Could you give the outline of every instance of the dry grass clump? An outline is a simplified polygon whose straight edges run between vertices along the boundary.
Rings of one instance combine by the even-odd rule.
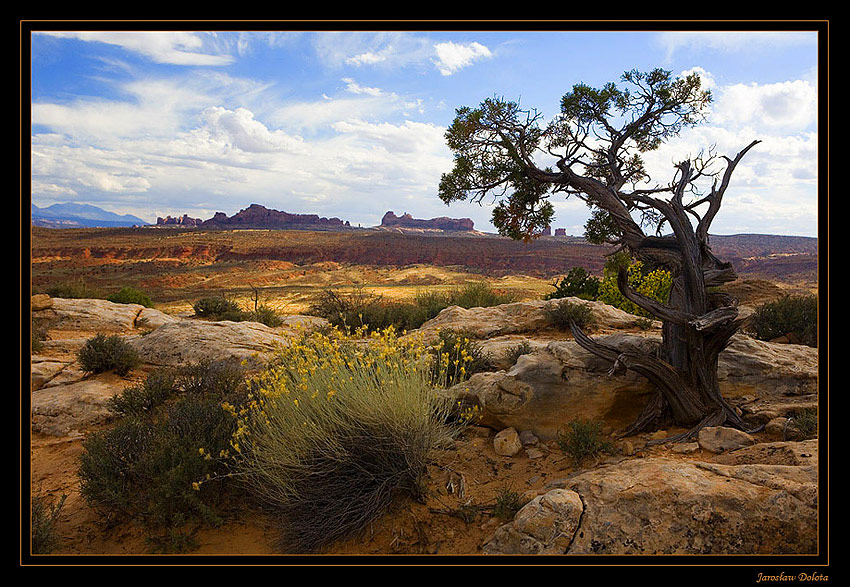
[[[314,333],[280,350],[266,369],[252,381],[252,394],[247,408],[241,412],[233,447],[240,455],[240,473],[266,510],[278,517],[282,550],[286,552],[315,552],[337,540],[354,535],[387,510],[398,496],[420,498],[423,476],[430,452],[454,438],[458,425],[449,423],[451,403],[437,395],[430,384],[429,350],[417,341],[399,339],[391,328],[358,342],[352,337]]]

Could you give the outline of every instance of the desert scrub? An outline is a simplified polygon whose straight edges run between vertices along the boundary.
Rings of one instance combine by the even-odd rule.
[[[570,456],[574,465],[579,466],[588,459],[603,453],[612,453],[614,444],[602,434],[601,423],[594,421],[579,418],[571,421],[558,431],[558,444],[562,451]]]
[[[47,498],[39,496],[34,496],[31,501],[31,554],[48,554],[52,552],[56,544],[55,526],[67,497],[64,493],[58,500],[49,502]]]
[[[151,299],[148,295],[141,291],[131,287],[123,287],[120,291],[110,295],[106,298],[107,300],[115,303],[128,304],[138,304],[150,308],[154,307]]]
[[[755,337],[761,340],[771,340],[781,336],[788,335],[789,340],[793,339],[808,346],[817,347],[818,302],[817,295],[785,296],[781,299],[766,303],[758,307],[750,318],[747,328]]]
[[[522,342],[508,348],[505,352],[505,362],[510,365],[515,365],[519,358],[524,355],[530,354],[534,351],[531,345],[527,340]]]
[[[457,425],[449,423],[451,403],[437,394],[430,384],[427,347],[413,338],[400,339],[391,328],[381,332],[374,332],[364,341],[358,338],[362,332],[330,338],[320,333],[306,334],[278,352],[263,371],[251,380],[251,394],[247,408],[236,413],[239,426],[230,449],[238,456],[238,476],[248,482],[251,492],[280,523],[280,548],[285,552],[315,552],[337,540],[354,535],[387,510],[398,496],[419,498],[426,467],[433,449],[444,446],[458,433]]]
[[[87,285],[83,279],[68,281],[60,283],[47,289],[46,292],[49,296],[54,298],[77,299],[98,299],[103,297],[102,293],[98,290]]]
[[[243,405],[248,397],[244,371],[238,363],[209,361],[180,368],[153,371],[142,385],[130,387],[112,399],[110,406],[120,419],[112,428],[92,433],[85,439],[78,465],[81,495],[92,508],[110,522],[136,518],[153,533],[152,544],[174,544],[191,542],[173,539],[187,527],[201,524],[216,525],[238,500],[232,499],[239,489],[229,476],[229,455],[231,441],[237,428],[236,420],[230,410],[222,406]]]
[[[121,376],[125,376],[142,362],[134,348],[119,335],[107,336],[100,333],[86,341],[82,348],[77,352],[77,359],[83,371],[89,373],[97,373],[112,371]]]
[[[521,494],[507,487],[503,487],[498,492],[493,506],[492,513],[495,517],[505,520],[513,519],[517,512],[521,509],[524,504],[523,498]]]
[[[430,367],[430,380],[433,387],[447,388],[466,380],[475,373],[494,370],[495,366],[492,357],[482,349],[481,345],[466,332],[449,329],[438,330],[438,341],[429,349],[434,358]]]
[[[204,318],[218,318],[229,313],[237,313],[241,312],[239,305],[234,301],[220,295],[201,298],[192,305],[196,316]]]
[[[584,330],[594,327],[595,319],[591,306],[576,302],[572,302],[567,299],[563,299],[547,306],[544,311],[547,318],[551,325],[562,330],[569,330],[571,321]]]
[[[448,305],[456,305],[464,308],[483,307],[489,307],[514,302],[517,300],[516,295],[493,288],[490,284],[484,281],[468,283],[461,287],[452,290],[448,296]]]
[[[791,426],[790,440],[797,440],[797,441],[817,438],[818,434],[818,415],[817,408],[805,408],[797,411],[793,416]]]
[[[554,292],[551,292],[544,297],[545,300],[572,297],[577,297],[589,300],[596,300],[599,293],[600,280],[592,276],[583,267],[575,267],[570,270],[567,275],[560,280],[553,283]]]

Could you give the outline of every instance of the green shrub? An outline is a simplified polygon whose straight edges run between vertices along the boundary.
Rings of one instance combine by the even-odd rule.
[[[491,356],[482,349],[481,345],[472,338],[468,333],[447,329],[438,331],[438,341],[429,349],[434,357],[430,369],[430,378],[432,385],[442,388],[447,388],[465,380],[475,373],[493,370],[495,366]]]
[[[505,353],[505,362],[510,365],[514,365],[521,356],[532,353],[533,349],[531,345],[528,341],[523,341],[523,342],[508,348]]]
[[[272,307],[260,304],[255,310],[246,313],[246,320],[249,321],[258,322],[270,327],[276,327],[283,324],[283,320]]]
[[[115,303],[130,304],[138,304],[152,309],[153,303],[148,295],[141,291],[130,287],[124,287],[118,292],[110,295],[106,298],[107,300]]]
[[[668,301],[672,284],[672,276],[670,272],[660,269],[645,272],[643,263],[639,260],[627,266],[629,287],[639,293],[654,300],[664,303]],[[647,318],[653,318],[652,314],[644,310],[623,296],[617,284],[617,273],[620,263],[612,263],[606,266],[606,273],[599,287],[599,293],[598,300],[632,314]]]
[[[121,392],[111,397],[108,404],[110,410],[117,415],[124,417],[143,417],[152,413],[157,408],[175,395],[178,390],[178,373],[176,369],[164,368],[155,370],[148,374],[144,382],[127,387]]]
[[[806,440],[818,437],[818,415],[817,408],[808,408],[797,411],[793,417],[791,440]]]
[[[591,307],[580,303],[571,302],[567,298],[546,306],[545,313],[550,323],[555,327],[559,329],[566,330],[570,328],[570,322],[575,322],[582,330],[592,328],[596,320]]]
[[[244,373],[236,363],[208,361],[180,368],[152,371],[142,385],[129,388],[112,399],[110,406],[121,417],[113,428],[90,434],[84,442],[78,470],[82,496],[91,507],[110,520],[136,518],[153,531],[166,533],[164,539],[154,538],[152,543],[169,548],[188,543],[184,537],[178,540],[186,524],[218,524],[224,512],[232,507],[232,496],[237,486],[229,480],[228,455],[238,425],[231,406],[245,404],[247,390]]]
[[[31,554],[48,554],[52,552],[56,544],[55,526],[67,497],[64,493],[57,501],[49,503],[45,497],[34,496],[31,501]]]
[[[140,364],[141,360],[133,347],[119,335],[107,336],[100,333],[86,341],[82,348],[77,352],[77,358],[83,371],[91,373],[99,373],[111,370],[123,377]]]
[[[206,318],[218,318],[229,313],[241,313],[241,310],[236,302],[220,295],[202,298],[193,304],[193,308],[196,316]]]
[[[521,509],[524,504],[521,494],[508,488],[503,487],[499,491],[496,497],[495,503],[493,507],[493,515],[503,520],[508,520],[513,519],[517,512]]]
[[[790,334],[789,339],[798,340],[800,343],[817,348],[818,301],[816,295],[807,295],[785,296],[780,299],[762,305],[757,308],[749,320],[748,330],[757,338],[761,340],[771,340],[777,337]]]
[[[483,307],[490,307],[503,304],[515,302],[517,297],[513,294],[495,289],[489,283],[482,281],[467,284],[450,292],[448,296],[449,305],[456,305],[464,308]]]
[[[599,293],[600,281],[598,278],[592,276],[583,267],[576,267],[571,269],[567,275],[553,284],[555,291],[548,294],[543,298],[547,300],[571,297],[577,297],[589,300],[596,300]]]
[[[280,521],[281,547],[284,552],[316,552],[332,542],[354,535],[383,513],[398,497],[420,497],[423,477],[432,449],[446,444],[458,431],[446,423],[451,406],[429,386],[426,348],[415,341],[398,339],[392,329],[371,335],[368,344],[358,343],[343,333],[341,340],[314,333],[281,349],[265,370],[253,380],[249,411],[235,437],[234,446],[242,456],[240,478],[246,479],[262,507]]]
[[[103,297],[100,291],[87,285],[83,279],[63,282],[47,289],[46,292],[49,296],[54,298],[77,299],[99,299]]]
[[[562,451],[570,456],[575,466],[579,466],[587,459],[603,453],[609,453],[613,451],[613,443],[601,433],[601,423],[584,419],[575,419],[558,431],[558,444]]]

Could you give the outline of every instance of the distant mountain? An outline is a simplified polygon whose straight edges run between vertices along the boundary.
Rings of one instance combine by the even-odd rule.
[[[446,217],[441,217],[429,219],[419,219],[413,218],[411,214],[405,213],[401,216],[396,216],[393,211],[389,211],[382,217],[381,227],[396,227],[407,228],[434,229],[448,231],[470,231],[474,230],[474,224],[472,220],[468,218],[457,219]]]
[[[107,211],[92,205],[72,203],[54,204],[43,209],[31,203],[31,224],[51,228],[102,227],[127,227],[136,225],[143,226],[150,223],[130,214],[122,215]]]
[[[350,228],[350,223],[335,217],[331,218],[320,217],[315,214],[303,214],[289,213],[268,208],[258,204],[251,204],[250,206],[229,217],[223,212],[216,212],[214,216],[207,220],[203,220],[185,215],[178,217],[157,218],[157,226],[196,227],[204,229],[274,229],[333,230]]]

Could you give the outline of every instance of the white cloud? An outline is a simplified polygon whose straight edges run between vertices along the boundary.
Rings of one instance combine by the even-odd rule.
[[[666,51],[666,61],[670,61],[675,53],[681,50],[710,50],[728,53],[760,51],[770,50],[776,47],[782,47],[817,44],[817,32],[775,31],[670,31],[661,33],[656,36],[656,43]]]
[[[816,124],[817,120],[818,89],[806,81],[797,80],[765,85],[751,84],[738,84],[722,89],[715,101],[712,117],[713,121],[718,124],[738,126],[750,125],[767,130],[780,129],[791,132],[804,130]]]
[[[193,66],[216,66],[227,65],[235,61],[231,55],[203,51],[206,43],[200,34],[191,32],[169,32],[151,31],[149,32],[66,32],[42,33],[61,38],[73,38],[84,41],[105,43],[118,46],[140,54],[158,63]]]
[[[441,74],[445,76],[449,76],[470,65],[475,61],[479,59],[492,57],[492,53],[487,47],[476,42],[466,44],[462,44],[451,42],[437,43],[434,47],[437,54],[437,58],[434,62]]]

